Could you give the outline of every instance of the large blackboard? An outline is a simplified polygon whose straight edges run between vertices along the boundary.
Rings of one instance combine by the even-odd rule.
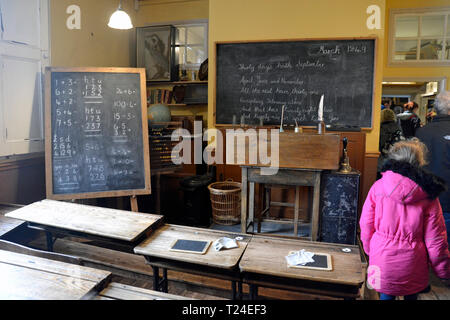
[[[317,124],[320,97],[324,94],[324,124],[339,127],[349,127],[372,128],[372,118],[375,39],[358,39],[356,40],[323,40],[235,43],[218,43],[216,49],[217,80],[215,110],[215,123],[219,125],[240,124],[243,119],[245,125],[280,125],[282,105],[285,105],[284,124],[294,125],[296,119],[299,125],[309,126]]]
[[[48,68],[46,74],[46,173],[47,197],[55,199],[70,199],[145,194],[150,193],[150,175],[145,83],[145,69],[111,68]]]

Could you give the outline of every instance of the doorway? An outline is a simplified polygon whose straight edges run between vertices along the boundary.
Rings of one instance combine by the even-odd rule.
[[[402,106],[409,101],[415,101],[419,106],[417,114],[420,118],[422,123],[425,124],[431,120],[430,116],[434,109],[434,101],[437,95],[442,91],[446,89],[446,77],[437,78],[384,78],[382,84],[382,99],[388,99],[392,101],[391,110],[396,106]]]

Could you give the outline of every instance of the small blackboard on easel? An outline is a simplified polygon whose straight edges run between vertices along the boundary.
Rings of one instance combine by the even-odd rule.
[[[314,262],[310,262],[305,264],[306,265],[299,265],[291,266],[293,265],[288,265],[288,267],[293,268],[309,269],[325,271],[331,271],[332,269],[332,260],[330,255],[329,254],[321,253],[314,253],[314,256],[311,258],[315,261]],[[294,250],[288,253],[293,255]]]
[[[46,169],[46,193],[48,199],[62,200],[130,196],[131,210],[138,212],[137,195],[151,194],[150,170],[145,73],[144,68],[104,68],[86,67],[76,68],[48,67],[46,71],[45,153]]]
[[[168,250],[173,251],[189,253],[204,254],[207,250],[211,242],[209,241],[188,240],[184,239],[177,239],[172,245],[170,249]]]

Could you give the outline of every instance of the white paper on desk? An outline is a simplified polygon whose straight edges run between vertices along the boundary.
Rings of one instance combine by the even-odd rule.
[[[314,253],[306,251],[303,248],[302,250],[296,251],[292,253],[285,257],[288,264],[288,265],[293,266],[300,265],[304,265],[307,263],[314,262],[313,255],[314,257]]]
[[[213,246],[216,251],[220,251],[223,248],[227,249],[236,248],[238,247],[238,245],[235,239],[232,239],[227,237],[223,237],[218,239],[213,242]]]

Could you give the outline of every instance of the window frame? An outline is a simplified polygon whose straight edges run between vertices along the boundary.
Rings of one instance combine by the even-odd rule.
[[[424,67],[429,66],[450,66],[450,59],[440,59],[436,60],[428,59],[420,59],[420,41],[426,39],[435,39],[439,38],[445,42],[446,42],[446,48],[450,48],[450,33],[447,33],[448,24],[450,23],[450,7],[435,7],[431,8],[396,9],[390,9],[389,20],[389,30],[388,53],[388,66]],[[417,37],[395,37],[396,29],[396,16],[415,16],[419,17],[418,26],[418,33]],[[432,15],[445,16],[444,25],[444,35],[440,36],[428,36],[422,37],[420,33],[421,31],[422,17],[425,16],[433,16]],[[417,40],[416,60],[395,60],[395,40]],[[445,50],[441,53],[445,56]]]
[[[3,39],[4,33],[0,29],[0,64],[0,70],[4,69],[4,64],[6,60],[33,62],[38,66],[37,83],[35,94],[37,94],[38,112],[33,120],[39,123],[35,124],[40,127],[38,135],[20,139],[9,137],[8,132],[8,127],[18,125],[13,123],[6,123],[6,115],[9,109],[15,106],[5,105],[7,94],[4,88],[4,79],[0,77],[0,159],[11,156],[18,155],[24,155],[44,152],[44,83],[44,72],[46,67],[50,65],[50,11],[50,5],[49,0],[36,0],[39,6],[38,11],[39,37],[36,42],[28,43],[17,41],[13,38]]]
[[[203,41],[203,49],[205,50],[206,54],[205,61],[208,57],[208,42],[209,32],[208,28],[209,28],[208,20],[192,20],[194,21],[179,23],[175,23],[172,25],[176,28],[174,29],[182,28],[186,28],[185,35],[185,41],[183,45],[180,45],[175,43],[173,44],[175,48],[180,47],[184,47],[186,52],[186,48],[190,45],[187,42],[187,31],[190,27],[194,27],[203,26],[205,29],[205,37]],[[194,64],[187,63],[186,58],[187,60],[187,56],[185,53],[183,63],[187,67],[195,65],[197,64]],[[199,66],[203,61],[199,63],[198,64]],[[198,43],[194,45],[198,46]]]

